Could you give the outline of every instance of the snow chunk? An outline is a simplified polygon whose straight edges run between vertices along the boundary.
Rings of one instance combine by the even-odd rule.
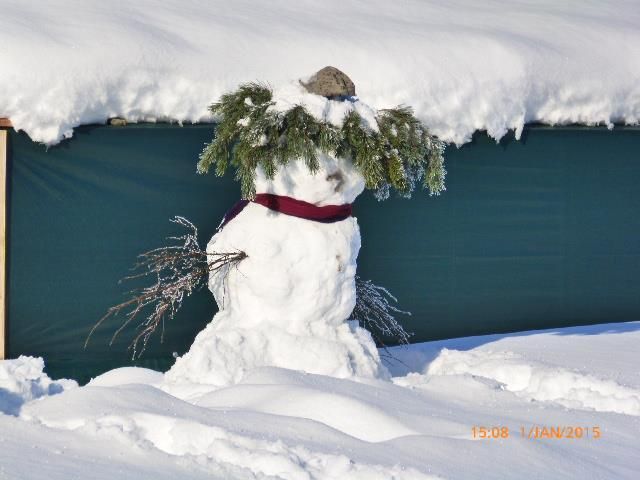
[[[76,388],[78,384],[73,380],[64,379],[53,381],[43,372],[44,362],[42,358],[38,357],[21,356],[17,359],[0,361],[0,412],[12,415],[18,415],[23,404],[40,397],[62,393],[66,389]]]

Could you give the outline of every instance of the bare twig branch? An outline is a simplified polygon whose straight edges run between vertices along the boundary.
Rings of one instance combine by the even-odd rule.
[[[356,305],[350,317],[358,321],[360,325],[371,333],[375,341],[387,350],[382,337],[392,337],[402,344],[408,344],[413,333],[407,332],[395,318],[395,314],[411,315],[411,313],[399,309],[390,303],[390,301],[397,302],[396,298],[385,288],[374,284],[369,280],[364,280],[356,275]]]
[[[85,349],[95,330],[106,320],[116,316],[122,311],[128,310],[122,323],[112,336],[110,343],[111,346],[119,334],[143,312],[145,312],[138,325],[138,332],[128,347],[133,351],[132,358],[139,358],[146,348],[147,342],[160,324],[162,329],[161,339],[164,335],[164,319],[173,319],[180,308],[185,297],[200,289],[205,285],[210,273],[224,270],[226,275],[229,266],[235,265],[248,256],[241,251],[208,254],[199,247],[197,237],[197,228],[184,217],[177,216],[170,221],[191,230],[183,235],[168,238],[183,243],[158,248],[142,253],[132,269],[135,273],[125,277],[120,281],[152,277],[155,281],[152,286],[132,290],[127,293],[131,296],[128,300],[109,308],[105,314],[91,329],[85,342]]]

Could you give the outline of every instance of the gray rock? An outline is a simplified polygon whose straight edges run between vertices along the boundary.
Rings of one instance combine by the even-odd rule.
[[[114,126],[126,126],[127,124],[127,120],[121,117],[114,117],[109,119],[108,120],[108,124]]]
[[[355,95],[355,86],[352,80],[343,72],[336,68],[328,65],[317,72],[305,83],[301,81],[301,84],[305,87],[308,92],[326,97],[330,99],[341,99]]]

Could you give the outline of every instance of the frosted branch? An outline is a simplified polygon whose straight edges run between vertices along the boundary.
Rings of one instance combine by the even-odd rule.
[[[178,241],[178,245],[171,245],[158,248],[140,254],[136,263],[132,269],[135,273],[125,277],[120,281],[151,277],[155,281],[151,286],[134,289],[128,292],[129,299],[108,309],[105,315],[93,326],[86,339],[85,348],[95,330],[104,322],[122,312],[127,311],[121,325],[112,336],[110,346],[125,328],[135,320],[140,320],[137,326],[138,332],[129,346],[133,353],[132,358],[139,358],[146,348],[149,339],[159,326],[162,326],[161,341],[164,334],[164,321],[173,319],[182,305],[184,298],[205,286],[210,273],[222,270],[227,274],[230,266],[236,265],[246,257],[246,253],[241,251],[208,253],[199,247],[197,228],[184,217],[177,216],[171,221],[190,230],[182,236],[169,237],[168,240]]]
[[[358,320],[359,324],[364,328],[370,331],[375,340],[380,344],[384,346],[383,337],[388,337],[395,338],[400,344],[409,344],[409,339],[414,333],[407,332],[395,318],[396,314],[400,314],[411,315],[411,313],[397,308],[391,302],[397,303],[397,299],[385,288],[374,284],[371,280],[364,280],[357,276],[355,277],[356,287],[356,304],[351,316],[354,320]]]

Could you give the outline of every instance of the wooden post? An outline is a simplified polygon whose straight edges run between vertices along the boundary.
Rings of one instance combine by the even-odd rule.
[[[0,129],[0,196],[1,200],[0,207],[0,360],[4,359],[8,356],[6,336],[7,331],[6,326],[6,262],[6,206],[7,202],[6,193],[6,184],[7,142],[7,131]]]

